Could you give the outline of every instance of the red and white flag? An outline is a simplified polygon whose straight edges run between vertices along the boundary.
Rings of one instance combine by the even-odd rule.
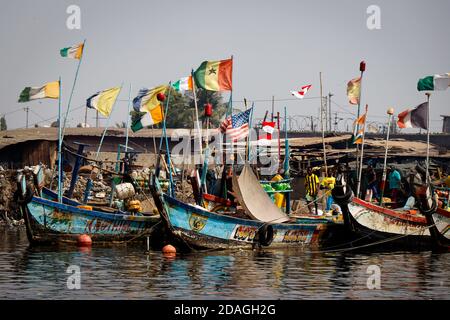
[[[271,145],[272,135],[275,129],[275,122],[271,122],[263,121],[262,126],[262,130],[263,132],[259,134],[258,139],[258,145],[263,146]]]
[[[303,85],[299,91],[290,91],[292,95],[298,98],[303,99],[304,96],[311,87],[313,85],[305,85],[304,87]]]

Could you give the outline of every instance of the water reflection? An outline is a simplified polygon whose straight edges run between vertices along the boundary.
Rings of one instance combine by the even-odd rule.
[[[450,299],[448,273],[450,266],[449,254],[437,254],[429,252],[414,253],[406,252],[322,253],[309,250],[213,252],[182,254],[166,256],[159,252],[144,253],[144,248],[128,247],[106,248],[49,247],[29,248],[24,229],[0,228],[0,298],[13,299],[21,298],[32,299],[219,299],[418,299]],[[367,267],[375,264],[381,268],[381,290],[371,290],[367,289]],[[71,265],[78,265],[81,269],[81,290],[69,290],[66,285],[68,277],[67,268]]]

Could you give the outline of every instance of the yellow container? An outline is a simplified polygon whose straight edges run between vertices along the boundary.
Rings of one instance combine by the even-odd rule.
[[[92,211],[93,207],[92,209],[92,206],[86,205],[79,205],[76,207],[82,209]]]

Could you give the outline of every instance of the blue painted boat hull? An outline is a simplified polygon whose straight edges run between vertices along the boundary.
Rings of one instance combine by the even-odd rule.
[[[155,202],[173,235],[193,249],[251,249],[261,246],[258,232],[266,223],[254,220],[243,219],[211,212],[199,207],[184,203],[160,192],[154,192]],[[314,245],[320,245],[323,239],[327,239],[332,235],[331,231],[337,227],[342,229],[342,225],[338,226],[330,222],[318,221],[305,219],[303,223],[281,223],[271,224],[273,231],[273,241],[265,248],[281,248],[298,247]]]
[[[88,210],[77,207],[78,203],[69,199],[64,199],[63,203],[59,203],[52,199],[53,192],[45,191],[43,197],[33,196],[30,202],[22,205],[21,209],[25,220],[27,231],[27,235],[30,243],[35,244],[66,243],[76,243],[77,239],[80,234],[88,234],[91,238],[94,244],[113,244],[126,243],[134,241],[140,241],[148,235],[155,224],[160,221],[159,216],[137,216],[118,213],[110,213],[93,210]]]

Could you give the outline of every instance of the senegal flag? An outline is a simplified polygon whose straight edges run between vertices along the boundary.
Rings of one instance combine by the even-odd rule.
[[[228,91],[232,90],[232,59],[226,59],[228,60],[210,61],[204,61],[200,66],[194,73],[195,84],[200,88],[212,91]]]
[[[23,89],[20,95],[18,102],[27,102],[31,100],[41,99],[46,98],[59,99],[59,81],[54,81],[56,82],[51,82],[44,85],[40,87],[27,87]]]

